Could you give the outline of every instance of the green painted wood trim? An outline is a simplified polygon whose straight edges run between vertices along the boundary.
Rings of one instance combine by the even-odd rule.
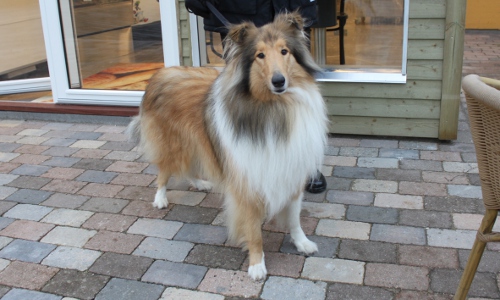
[[[414,99],[437,100],[441,99],[441,81],[421,80],[408,80],[406,84],[392,84],[370,83],[356,83],[334,82],[322,82],[319,84],[323,96],[344,97],[375,98],[398,99]]]
[[[417,137],[437,138],[438,136],[439,120],[413,119],[391,118],[357,117],[347,116],[329,116],[331,123],[330,121],[329,129],[331,133],[365,135],[392,136]]]
[[[410,8],[409,15],[410,19],[415,18],[433,18],[444,19],[446,16],[446,0],[410,0]]]
[[[333,115],[338,116],[356,116],[373,117],[422,119],[433,119],[438,120],[440,116],[440,100],[421,100],[399,99],[364,98],[346,98],[324,97],[328,111]]]
[[[445,34],[444,49],[443,74],[441,104],[441,112],[439,128],[439,134],[438,138],[442,140],[452,140],[457,138],[459,109],[463,59],[465,26],[466,0],[447,0],[446,32]]]

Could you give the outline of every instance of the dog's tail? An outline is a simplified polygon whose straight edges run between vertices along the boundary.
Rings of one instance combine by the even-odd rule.
[[[141,138],[140,121],[140,115],[133,117],[125,132],[127,136],[129,141],[137,143],[139,143]]]

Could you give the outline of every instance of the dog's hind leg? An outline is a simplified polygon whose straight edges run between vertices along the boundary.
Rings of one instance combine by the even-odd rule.
[[[210,182],[205,180],[194,178],[189,179],[189,180],[193,189],[195,190],[202,191],[209,191],[213,188],[213,184]]]
[[[166,193],[166,187],[169,179],[171,175],[171,173],[165,170],[160,166],[158,166],[159,172],[158,170],[157,182],[157,186],[158,186],[157,190],[153,204],[154,207],[159,208],[159,209],[164,208],[168,205],[168,201]]]
[[[300,215],[302,203],[303,194],[301,191],[297,198],[293,199],[289,205],[285,208],[286,212],[286,217],[288,222],[288,226],[290,231],[291,238],[298,251],[302,252],[306,254],[311,254],[318,251],[318,248],[316,244],[308,239],[302,229],[300,223]]]

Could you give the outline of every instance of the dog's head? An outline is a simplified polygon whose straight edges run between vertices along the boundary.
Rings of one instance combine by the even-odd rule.
[[[271,100],[273,96],[286,93],[288,88],[297,84],[303,79],[311,79],[314,73],[320,70],[310,55],[308,44],[309,40],[304,31],[304,21],[298,12],[278,14],[273,22],[259,28],[250,22],[230,26],[228,35],[225,41],[226,45],[225,54],[227,66],[236,65],[243,72],[242,79],[247,92],[251,93],[254,98],[264,100]]]

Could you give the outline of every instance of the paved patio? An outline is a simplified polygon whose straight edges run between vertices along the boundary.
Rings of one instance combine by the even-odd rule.
[[[465,105],[462,101],[458,139],[451,142],[423,139],[404,139],[357,136],[334,136],[330,138],[323,173],[328,176],[328,191],[318,195],[306,194],[302,221],[305,232],[319,244],[320,251],[310,258],[296,252],[287,235],[273,224],[265,224],[265,249],[269,277],[264,281],[253,283],[246,274],[248,263],[246,253],[227,245],[221,210],[221,198],[218,194],[190,191],[185,182],[170,182],[168,196],[171,203],[168,209],[158,210],[153,208],[155,169],[143,160],[123,133],[125,126],[13,120],[0,120],[0,299],[239,299],[243,298],[286,299],[450,299],[456,288],[484,211],[475,154],[467,121]],[[475,73],[500,79],[500,33],[496,31],[468,31],[466,37],[464,74]],[[500,245],[488,245],[470,293],[471,299],[500,299]]]

